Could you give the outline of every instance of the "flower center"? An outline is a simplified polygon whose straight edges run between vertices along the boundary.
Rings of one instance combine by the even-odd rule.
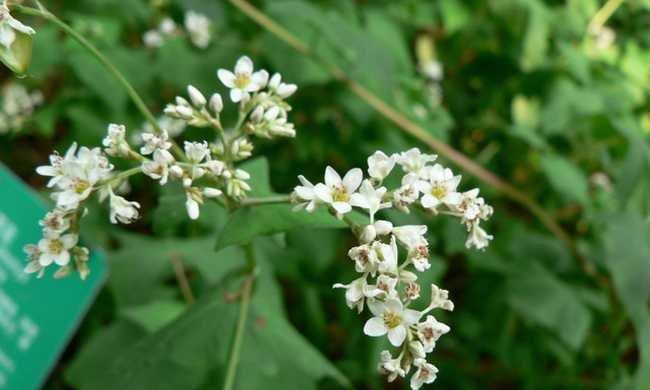
[[[350,200],[350,196],[347,192],[345,188],[342,186],[337,186],[334,190],[332,195],[335,202],[347,202]]]
[[[87,190],[90,186],[89,182],[88,182],[84,180],[77,180],[74,185],[74,189],[77,194],[81,194]]]
[[[56,239],[54,240],[49,241],[48,247],[48,251],[53,254],[57,255],[61,253],[62,252],[64,248],[63,244],[60,240]]]
[[[237,88],[242,89],[246,87],[250,82],[250,76],[247,74],[237,74],[234,83]]]
[[[422,332],[422,334],[426,340],[430,340],[434,338],[434,332],[432,328],[430,327],[426,327]]]
[[[443,198],[447,193],[447,189],[443,186],[439,184],[437,184],[432,187],[431,191],[431,195],[439,199]]]
[[[390,311],[386,311],[384,314],[384,323],[388,328],[392,329],[398,326],[402,323],[402,319],[400,315],[394,312]]]

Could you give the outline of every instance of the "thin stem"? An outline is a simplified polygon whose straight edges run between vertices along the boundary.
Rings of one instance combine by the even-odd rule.
[[[254,206],[268,204],[289,203],[291,199],[290,200],[290,195],[274,195],[276,196],[261,197],[255,198],[255,197],[243,199],[240,206]]]
[[[234,385],[244,336],[250,303],[256,263],[254,252],[252,244],[247,244],[245,248],[248,265],[249,273],[242,286],[240,310],[237,325],[235,331],[235,336],[228,364],[224,383],[223,390],[232,390]]]
[[[261,11],[244,0],[229,0],[233,5],[258,24],[299,52],[319,63],[336,79],[343,83],[361,99],[377,111],[382,116],[395,124],[404,132],[414,137],[427,145],[432,149],[480,180],[526,208],[535,217],[573,253],[583,272],[594,279],[599,280],[600,276],[593,264],[579,252],[571,238],[555,220],[532,198],[495,174],[481,166],[459,151],[435,138],[426,130],[354,80],[350,79],[340,67],[330,64],[316,53],[305,43]]]
[[[106,184],[112,183],[116,181],[120,181],[134,175],[142,172],[142,168],[139,166],[137,166],[121,172],[114,176],[108,178],[97,183],[97,187],[100,187]]]
[[[184,267],[181,256],[178,254],[172,254],[170,258],[172,263],[177,281],[182,294],[186,302],[190,305],[194,304],[196,300],[190,286]]]
[[[163,132],[156,119],[139,95],[125,77],[109,59],[84,37],[67,24],[50,12],[44,9],[40,9],[18,5],[14,5],[14,9],[26,15],[37,16],[53,23],[78,42],[86,49],[109,71],[125,90],[138,109],[158,133]],[[172,139],[172,148],[177,157],[182,158],[184,155],[182,150]]]
[[[613,14],[622,4],[624,0],[608,0],[597,12],[593,17],[590,22],[588,28],[588,33],[596,33],[603,27],[606,22]]]

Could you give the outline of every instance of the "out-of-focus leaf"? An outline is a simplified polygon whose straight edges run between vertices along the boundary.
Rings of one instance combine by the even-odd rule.
[[[588,204],[588,183],[586,177],[583,172],[578,169],[575,165],[561,156],[553,154],[544,154],[540,161],[542,170],[554,189],[564,196],[568,200],[580,202],[582,204]]]
[[[185,309],[187,306],[175,300],[158,300],[147,304],[129,307],[122,311],[122,316],[126,319],[134,323],[139,325],[148,332],[155,332],[178,317]]]
[[[523,318],[547,328],[555,334],[572,349],[578,349],[584,341],[591,323],[591,313],[577,297],[575,291],[537,263],[525,261],[512,271],[507,283],[508,295],[508,302]]]
[[[622,215],[609,217],[604,236],[606,255],[606,265],[612,275],[615,287],[635,328],[640,351],[640,362],[636,375],[634,388],[642,389],[650,386],[650,286],[648,282],[650,275],[650,225],[639,216],[627,213]]]

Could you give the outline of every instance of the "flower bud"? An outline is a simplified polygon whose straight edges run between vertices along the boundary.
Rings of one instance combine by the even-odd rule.
[[[222,191],[216,188],[208,187],[207,187],[203,189],[203,194],[205,197],[212,198],[222,195]]]
[[[209,103],[210,107],[215,113],[219,113],[222,111],[223,107],[223,102],[221,97],[219,93],[215,93],[210,97],[210,101]]]
[[[384,220],[377,220],[374,224],[374,225],[377,235],[385,235],[390,234],[393,228],[393,224],[391,222]]]
[[[377,234],[374,226],[372,225],[367,225],[362,231],[359,238],[362,244],[363,243],[369,243],[375,240]]]
[[[189,96],[194,106],[198,107],[202,107],[206,105],[206,99],[204,96],[198,89],[191,85],[188,85],[187,89],[188,93]]]

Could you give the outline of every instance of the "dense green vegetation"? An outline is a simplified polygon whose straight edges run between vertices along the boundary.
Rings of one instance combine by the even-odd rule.
[[[463,174],[468,186],[478,187],[496,212],[486,228],[496,237],[484,253],[464,248],[465,232],[456,222],[418,212],[407,215],[389,212],[394,222],[428,224],[433,262],[425,277],[449,290],[457,308],[441,317],[453,330],[438,343],[433,359],[441,372],[432,388],[650,388],[650,1],[625,1],[607,20],[595,17],[604,3],[596,0],[384,1],[265,0],[253,4],[307,46],[309,53],[301,53],[227,1],[169,0],[45,2],[49,9],[96,45],[125,75],[155,114],[191,83],[201,90],[227,92],[217,79],[216,68],[229,68],[243,54],[300,87],[291,100],[297,138],[256,143],[255,156],[266,156],[247,163],[257,194],[290,193],[300,174],[319,180],[328,163],[341,171],[366,164],[365,158],[377,149],[395,153],[415,146],[439,155],[439,159]],[[110,225],[106,208],[94,207],[83,223],[85,241],[106,251],[110,269],[109,279],[45,387],[97,389],[109,388],[166,389],[219,388],[223,382],[236,323],[246,254],[235,244],[252,240],[259,263],[235,388],[264,389],[407,388],[407,382],[386,384],[375,368],[384,343],[361,333],[365,319],[347,308],[342,293],[331,284],[354,279],[355,272],[346,254],[355,237],[328,222],[305,228],[300,220],[273,227],[273,218],[285,218],[286,208],[258,218],[253,234],[216,204],[205,204],[197,222],[187,219],[181,186],[158,187],[145,177],[133,180],[131,197],[148,210],[138,222],[127,227]],[[64,151],[74,140],[85,145],[100,145],[108,123],[125,123],[128,129],[141,128],[145,120],[125,91],[95,58],[54,24],[15,13],[35,29],[32,63],[23,79],[3,69],[3,80],[43,92],[43,101],[25,123],[0,138],[0,160],[38,190],[46,181],[34,173],[53,149]],[[194,46],[183,33],[167,37],[159,48],[145,47],[141,36],[168,15],[180,24],[187,9],[210,16],[213,38],[207,49]],[[523,201],[508,188],[483,180],[431,147],[431,138],[452,146],[531,199]],[[403,116],[396,124],[354,92],[359,84]],[[189,306],[177,284],[172,259],[183,261],[196,303]],[[443,70],[440,76],[422,70],[437,61]],[[184,139],[200,139],[201,129],[187,129]],[[408,131],[409,124],[426,130],[415,138]],[[550,222],[531,212],[531,206],[540,208]]]

